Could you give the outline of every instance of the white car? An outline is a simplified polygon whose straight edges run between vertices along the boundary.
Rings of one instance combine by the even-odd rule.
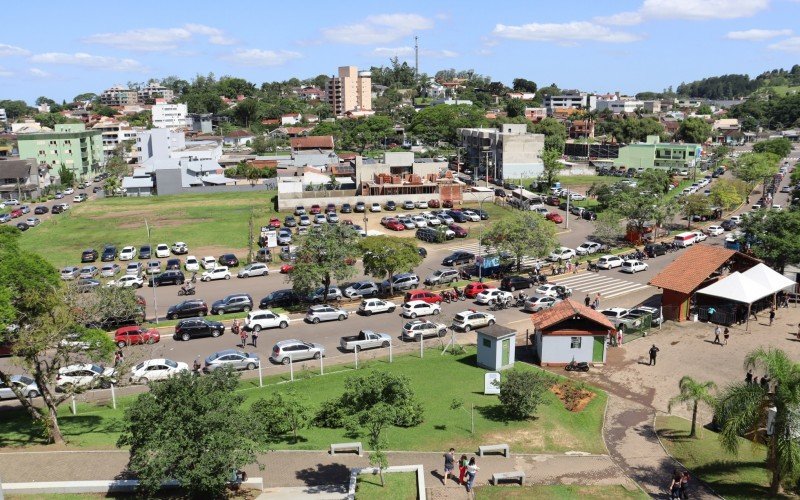
[[[576,256],[576,250],[565,247],[560,247],[552,252],[548,257],[548,261],[557,262],[567,260]]]
[[[598,268],[603,269],[610,269],[622,266],[623,260],[621,257],[613,255],[604,255],[599,258],[596,264]]]
[[[504,301],[508,299],[513,299],[513,295],[511,292],[503,291],[497,288],[490,288],[485,290],[478,294],[475,298],[476,303],[481,304],[490,304],[496,301]]]
[[[114,286],[124,288],[134,287],[135,288],[141,288],[144,284],[144,280],[140,276],[132,275],[125,275],[116,280],[112,280],[107,283],[107,286]]]
[[[429,226],[428,225],[428,221],[422,216],[420,215],[416,215],[410,218],[413,221],[417,228],[421,228]]]
[[[157,258],[168,258],[170,255],[170,248],[167,244],[163,243],[156,245],[156,249],[155,254]]]
[[[577,247],[575,251],[577,255],[585,255],[594,254],[602,248],[602,244],[595,242],[586,241]]]
[[[374,314],[387,312],[391,313],[395,311],[398,305],[391,301],[374,298],[369,298],[361,301],[358,310],[361,313],[367,316]]]
[[[441,220],[437,217],[430,213],[426,212],[421,214],[426,220],[430,226],[437,226],[441,224]]]
[[[170,359],[161,358],[143,361],[135,366],[131,371],[129,379],[132,384],[146,384],[151,381],[164,380],[181,373],[190,371],[187,363],[183,362],[177,362]]]
[[[695,238],[695,242],[700,242],[706,240],[708,237],[705,233],[699,230],[695,230],[697,231],[693,231],[696,236]]]
[[[136,248],[133,246],[126,246],[122,248],[119,254],[119,261],[125,261],[134,259],[136,255]]]
[[[427,201],[417,201],[415,205],[417,209],[426,209],[428,208],[428,204]]]
[[[15,386],[22,395],[27,398],[34,398],[39,397],[40,391],[36,383],[33,378],[23,375],[11,375],[10,380],[11,386]],[[6,385],[0,380],[0,400],[5,399],[16,399],[17,397],[11,387]]]
[[[56,389],[66,391],[77,388],[90,388],[97,387],[108,388],[114,381],[115,369],[93,364],[76,364],[60,368],[56,380]]]
[[[402,315],[405,317],[414,319],[420,316],[437,315],[441,313],[441,305],[429,303],[421,300],[414,300],[409,302],[404,303],[402,307]]]
[[[214,269],[216,265],[216,260],[217,259],[212,256],[206,256],[201,259],[200,263],[203,268],[203,269],[210,270]]]
[[[490,326],[495,324],[496,320],[494,315],[484,312],[472,310],[468,310],[456,314],[453,319],[452,328],[462,330],[467,332],[475,328],[479,328],[485,326]]]
[[[63,191],[64,196],[65,195],[69,195],[74,194],[74,189],[72,188],[68,188]]]
[[[238,278],[245,278],[257,276],[266,276],[270,273],[267,265],[263,263],[252,263],[247,265],[238,272],[237,275]]]
[[[173,253],[177,255],[181,254],[185,254],[188,253],[188,246],[186,243],[182,242],[177,242],[175,243],[174,243],[171,249]]]
[[[229,271],[227,266],[217,266],[212,269],[206,271],[202,273],[201,277],[201,281],[208,282],[208,281],[225,279],[227,280],[231,278],[231,274]]]
[[[186,258],[184,266],[187,271],[195,271],[193,272],[199,271],[200,267],[198,260],[195,256],[190,255]]]
[[[245,330],[250,331],[259,332],[263,329],[272,328],[279,328],[283,329],[288,327],[290,320],[288,316],[284,314],[277,314],[268,309],[249,312],[244,322],[244,326]]]
[[[724,233],[724,229],[720,226],[714,225],[707,227],[707,231],[710,236],[718,236],[723,234]]]
[[[575,201],[580,201],[587,200],[585,196],[578,193],[570,193],[569,196],[570,200]]]
[[[620,270],[623,272],[634,274],[634,273],[647,270],[648,266],[647,264],[639,260],[632,259],[624,262]]]
[[[374,213],[379,212],[383,211],[382,210],[380,203],[372,203],[370,207],[369,211]]]
[[[8,198],[10,199],[4,200],[4,204],[7,205],[19,205],[20,202],[17,199],[13,198]]]
[[[471,210],[462,210],[461,213],[471,222],[480,222],[480,215],[475,212]]]
[[[738,225],[739,224],[742,222],[742,217],[739,215],[732,215],[734,216],[730,216],[730,220]]]

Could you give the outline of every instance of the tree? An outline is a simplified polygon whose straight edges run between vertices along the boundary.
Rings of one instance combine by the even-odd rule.
[[[712,185],[709,198],[714,205],[721,207],[727,210],[731,210],[740,205],[744,202],[746,197],[749,192],[749,187],[744,181],[731,179],[719,179]]]
[[[696,422],[699,403],[704,403],[709,406],[714,406],[715,400],[710,391],[716,389],[716,385],[713,381],[699,382],[688,376],[683,376],[679,382],[679,394],[669,400],[668,411],[671,412],[674,404],[692,404],[692,418],[689,438],[696,438]]]
[[[390,287],[390,294],[394,294],[393,284],[390,278],[397,273],[409,271],[415,268],[422,260],[416,244],[413,239],[389,236],[369,236],[359,241],[359,247],[362,253],[365,274],[379,278],[389,279]]]
[[[503,412],[507,418],[517,420],[525,420],[532,416],[543,399],[544,394],[552,383],[552,377],[544,371],[522,370],[515,369],[505,372],[500,384],[500,392],[499,399]]]
[[[598,200],[601,204],[606,206],[617,212],[628,220],[628,224],[640,235],[644,234],[647,223],[653,220],[654,216],[654,210],[658,204],[659,198],[655,197],[651,194],[638,190],[638,188],[626,187],[625,188],[611,189],[603,193],[598,195]]]
[[[515,211],[511,215],[496,222],[484,235],[482,241],[483,245],[493,247],[499,252],[506,252],[514,257],[517,269],[521,268],[522,261],[525,256],[534,257],[544,257],[558,246],[554,225],[540,215],[529,211]]]
[[[785,138],[778,138],[756,142],[752,148],[753,152],[760,153],[772,153],[776,155],[780,158],[784,158],[790,154],[792,150],[792,143],[789,139],[784,137]]]
[[[67,168],[65,164],[62,163],[58,171],[58,175],[62,186],[74,186],[75,182],[75,174],[72,170]]]
[[[659,196],[665,195],[669,190],[669,186],[672,185],[670,174],[667,171],[658,169],[648,169],[640,174],[638,180],[638,187]]]
[[[616,138],[618,142],[629,144],[635,142],[641,142],[646,140],[647,136],[654,135],[662,136],[664,133],[664,127],[659,121],[651,117],[642,118],[629,116],[625,116],[621,119],[616,119],[605,122],[610,130],[610,133]]]
[[[513,90],[517,92],[536,92],[537,88],[537,84],[533,81],[522,78],[515,78],[512,82]]]
[[[703,119],[694,117],[684,119],[680,124],[678,131],[676,135],[679,140],[682,140],[688,143],[701,144],[705,143],[709,138],[711,134],[711,125],[707,123]]]
[[[259,155],[264,155],[269,151],[269,147],[266,138],[261,134],[257,134],[253,140],[251,144],[251,148],[254,154]]]
[[[358,234],[351,228],[345,225],[331,225],[325,224],[300,237],[298,243],[295,266],[289,277],[295,291],[299,294],[305,295],[320,286],[324,286],[323,297],[323,302],[327,302],[328,292],[333,280],[342,281],[352,276],[355,272],[355,267],[346,263],[354,260],[359,256],[358,243]]]
[[[308,425],[312,416],[311,410],[305,397],[298,395],[295,390],[290,390],[286,393],[274,393],[270,398],[261,398],[254,402],[250,409],[250,420],[255,424],[257,434],[260,442],[274,441],[289,433],[293,435],[293,440],[296,444],[298,437],[298,431]]]
[[[441,104],[424,108],[415,114],[408,129],[410,133],[421,140],[426,144],[433,145],[443,141],[455,145],[458,141],[457,128],[468,128],[480,126],[487,122],[482,109],[476,106],[462,104],[456,105],[449,105]]]
[[[800,366],[781,350],[772,348],[760,348],[747,354],[744,364],[745,370],[759,368],[768,375],[773,386],[771,392],[758,384],[735,383],[726,388],[717,400],[716,411],[717,419],[721,426],[719,437],[723,447],[731,453],[738,453],[740,436],[746,435],[755,440],[757,435],[761,435],[766,426],[768,408],[775,407],[776,411],[772,426],[773,432],[765,436],[767,449],[766,468],[771,471],[770,496],[775,497],[781,492],[783,480],[794,480],[800,472],[800,443],[796,438],[796,430],[799,423],[797,419],[797,410],[800,405]]]
[[[94,101],[98,97],[96,93],[90,92],[85,92],[87,93],[82,93],[75,96],[71,101],[75,102]]]
[[[384,141],[388,137],[395,135],[394,126],[390,118],[378,115],[368,117],[356,120],[355,125],[350,132],[348,139],[362,153],[369,146],[375,145]]]
[[[740,227],[742,234],[740,241],[749,246],[751,252],[757,257],[765,261],[769,265],[782,273],[787,264],[794,264],[800,261],[800,211],[782,211],[768,210],[755,216],[743,217]]]
[[[699,193],[693,193],[695,194],[690,194],[683,199],[683,203],[681,208],[681,212],[687,219],[687,229],[691,228],[692,220],[694,216],[701,216],[708,215],[711,211],[711,206],[708,197]]]
[[[212,371],[209,375],[201,377],[185,372],[163,381],[149,383],[149,392],[139,395],[133,404],[126,408],[122,432],[117,442],[118,447],[129,446],[130,454],[128,468],[136,474],[140,481],[140,487],[147,496],[154,497],[165,480],[176,480],[191,498],[217,498],[223,496],[233,471],[255,461],[257,452],[264,448],[256,441],[253,423],[241,407],[245,397],[236,391],[239,376],[229,369]]]
[[[259,108],[258,101],[252,98],[247,98],[237,104],[233,110],[233,115],[236,119],[238,124],[245,127],[249,127],[258,117],[259,113]]]
[[[703,105],[699,106],[695,112],[695,114],[700,115],[711,115],[713,112],[710,106],[706,104],[701,104]]]
[[[559,150],[545,147],[544,151],[542,152],[541,157],[543,164],[543,171],[540,177],[547,187],[551,187],[558,179],[558,175],[564,167],[564,164],[560,161],[562,154]]]
[[[524,117],[526,105],[525,102],[520,99],[510,99],[506,104],[506,113],[509,118]]]
[[[741,155],[736,163],[732,167],[732,172],[734,176],[748,183],[754,183],[763,181],[768,177],[773,175],[778,172],[780,157],[770,153],[752,153],[746,153]]]
[[[383,472],[388,466],[388,458],[384,450],[387,448],[387,441],[385,435],[385,430],[396,417],[394,408],[386,403],[382,402],[372,407],[369,411],[364,413],[363,424],[366,428],[368,433],[368,444],[372,450],[370,453],[369,463],[378,468],[382,487],[385,486]]]
[[[557,151],[559,155],[563,154],[567,136],[567,131],[566,126],[557,120],[550,118],[546,118],[533,126],[533,132],[543,134],[545,135],[545,141],[544,148],[547,150],[552,150]]]
[[[604,210],[599,212],[595,221],[593,235],[599,241],[608,245],[613,245],[624,236],[624,229],[621,223],[623,216],[613,210]]]

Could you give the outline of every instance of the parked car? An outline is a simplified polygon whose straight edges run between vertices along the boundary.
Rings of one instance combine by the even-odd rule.
[[[509,292],[501,290],[497,288],[489,288],[479,293],[475,298],[476,303],[481,304],[489,304],[493,303],[497,301],[503,301],[513,299],[513,295]]]
[[[227,266],[217,266],[212,269],[203,272],[201,276],[201,281],[208,281],[219,280],[223,279],[227,280],[231,278],[231,274]]]
[[[580,256],[593,254],[604,249],[604,245],[600,243],[596,242],[586,241],[580,245],[575,249],[575,253]]]
[[[291,362],[300,361],[310,359],[319,359],[325,355],[325,347],[320,344],[306,342],[295,339],[281,340],[275,344],[271,353],[270,360],[276,363],[287,365]]]
[[[725,230],[724,230],[722,226],[716,225],[712,225],[707,228],[708,234],[711,236],[718,236],[723,234]]]
[[[119,260],[124,261],[133,260],[136,255],[136,248],[133,246],[126,246],[122,248],[119,254]]]
[[[189,250],[187,244],[183,242],[176,242],[172,245],[171,249],[172,253],[176,255],[180,255],[187,254]]]
[[[138,256],[139,259],[150,259],[152,254],[151,247],[149,244],[144,244],[139,247]]]
[[[549,254],[548,260],[554,262],[560,262],[572,258],[576,256],[576,250],[565,247],[560,247]]]
[[[650,258],[652,258],[666,254],[668,250],[666,246],[660,243],[653,243],[645,245],[644,250],[645,254]]]
[[[181,260],[178,258],[171,258],[166,261],[165,268],[167,270],[180,270],[182,265]]]
[[[493,288],[486,283],[480,282],[471,282],[466,286],[464,291],[467,298],[475,298],[479,294],[484,291]]]
[[[440,294],[433,292],[425,290],[412,290],[407,292],[404,297],[404,302],[421,301],[432,304],[439,304],[442,302],[442,298]]]
[[[272,292],[260,300],[259,307],[261,309],[265,309],[271,307],[291,307],[299,304],[300,300],[296,293],[291,289],[283,289]]]
[[[358,335],[350,336],[345,336],[340,339],[340,346],[343,351],[355,351],[357,352],[366,349],[381,347],[388,347],[391,343],[391,338],[388,334],[382,333],[376,333],[371,330],[361,330]]]
[[[385,209],[388,211],[395,211],[397,207],[396,203],[392,200],[388,200],[385,205]]]
[[[237,274],[237,278],[246,278],[258,276],[267,276],[269,272],[268,266],[263,263],[257,262],[255,263],[248,264],[241,269]]]
[[[185,276],[181,270],[168,270],[149,278],[148,285],[152,287],[157,286],[158,287],[168,285],[182,285],[185,281]]]
[[[158,343],[160,340],[160,334],[158,330],[154,328],[146,328],[142,326],[135,325],[119,327],[115,332],[114,341],[120,348],[133,345],[150,344]]]
[[[197,316],[202,317],[208,313],[208,307],[205,301],[201,299],[191,299],[179,303],[168,308],[166,315],[167,319],[171,320],[181,318],[185,318]]]
[[[382,211],[381,205],[378,203],[372,203],[370,207],[370,212],[376,213]]]
[[[563,223],[563,217],[559,214],[556,212],[550,212],[544,217],[547,219],[557,224]]]
[[[551,307],[562,300],[558,298],[549,295],[535,294],[528,298],[527,298],[522,309],[526,312],[534,313]]]
[[[354,212],[358,213],[362,213],[366,211],[366,207],[364,202],[363,201],[359,201],[355,204],[354,211]]]
[[[475,260],[475,255],[469,252],[463,251],[456,251],[442,260],[442,265],[449,266],[454,266],[473,263]]]
[[[126,275],[137,276],[141,275],[143,271],[143,265],[139,262],[131,262],[126,266],[125,273]]]
[[[425,278],[424,284],[429,286],[438,285],[442,285],[458,281],[459,277],[459,272],[455,269],[440,269]]]
[[[628,317],[635,318],[640,318],[648,314],[651,315],[651,325],[656,326],[660,325],[663,321],[663,316],[660,308],[651,307],[647,306],[639,306],[632,309],[628,312]]]
[[[184,362],[177,362],[173,360],[165,358],[157,358],[143,361],[137,364],[131,371],[129,378],[130,382],[134,384],[147,384],[152,381],[166,380],[183,372],[188,372],[189,368],[188,364]]]
[[[517,290],[525,288],[530,288],[532,285],[532,281],[528,278],[523,276],[515,275],[507,276],[502,279],[500,285],[500,289],[513,292]]]
[[[56,379],[56,389],[65,392],[70,392],[77,389],[108,388],[115,382],[115,370],[112,368],[107,368],[101,365],[91,364],[74,364],[59,369]]]
[[[78,277],[84,279],[94,278],[99,273],[99,269],[93,265],[88,266],[81,267]]]
[[[113,277],[120,273],[121,269],[119,265],[115,263],[109,263],[103,265],[100,273],[102,277]]]
[[[219,300],[214,301],[211,306],[210,313],[216,315],[225,314],[233,312],[250,312],[253,308],[253,301],[251,295],[244,293],[238,293],[234,294],[231,294]]]
[[[155,254],[156,258],[166,258],[170,256],[170,248],[166,243],[161,243],[156,245]],[[148,246],[148,255],[149,253],[149,244]]]
[[[630,273],[632,274],[641,271],[647,271],[648,265],[640,260],[630,259],[623,263],[620,270],[623,272]]]
[[[46,206],[41,205],[34,208],[34,214],[39,215],[46,214],[49,212],[49,208]]]
[[[195,256],[187,256],[184,266],[187,271],[197,272],[200,268],[200,264]]]
[[[17,396],[12,389],[12,386],[18,390],[22,395],[24,397],[30,399],[39,397],[41,393],[34,379],[25,375],[12,375],[10,378],[10,385],[6,385],[4,382],[0,381],[0,399],[15,399]]]
[[[117,252],[115,246],[111,245],[106,245],[103,249],[101,256],[101,261],[106,262],[115,260]]]
[[[133,275],[127,274],[122,276],[116,280],[112,280],[107,283],[107,286],[114,286],[124,288],[141,288],[144,284],[144,279],[137,275]]]
[[[322,321],[330,321],[335,320],[342,321],[348,318],[349,314],[346,310],[326,304],[319,304],[310,306],[305,316],[305,320],[310,323],[316,324]]]
[[[218,337],[224,334],[225,326],[220,322],[210,320],[203,318],[196,317],[196,318],[181,319],[175,327],[175,332],[173,336],[174,340],[178,340],[187,341],[193,338],[207,336]]]
[[[393,302],[375,298],[371,298],[362,300],[358,310],[361,313],[367,316],[374,314],[386,312],[390,313],[396,311],[397,305]]]
[[[244,322],[244,329],[247,331],[252,331],[259,332],[263,329],[274,328],[286,329],[289,325],[290,320],[287,315],[275,313],[268,309],[249,312]]]
[[[157,260],[152,260],[147,263],[146,270],[146,274],[151,275],[157,274],[161,272],[161,262]]]
[[[297,216],[306,215],[306,211],[304,207],[305,206],[296,206],[294,212],[293,212],[295,216]]]
[[[621,257],[614,255],[604,255],[599,258],[596,264],[598,268],[603,269],[610,269],[622,266],[624,261]]]
[[[489,313],[473,310],[469,310],[455,314],[451,328],[467,332],[473,329],[494,325],[496,321],[495,316]]]
[[[456,224],[449,224],[448,229],[454,233],[455,237],[460,238],[466,238],[468,235],[468,230]]]
[[[413,320],[406,323],[403,327],[401,337],[405,341],[420,341],[424,338],[435,337],[444,337],[447,332],[447,325],[440,323],[436,323],[424,320]]]
[[[381,283],[380,288],[383,293],[388,293],[391,289],[395,292],[408,290],[419,286],[419,277],[413,273],[404,273],[392,276],[389,280],[385,280]]]
[[[322,212],[320,205],[316,204],[314,204],[310,207],[309,214],[314,215],[321,214],[321,210]]]
[[[347,298],[364,297],[373,297],[379,294],[379,290],[378,285],[371,281],[360,281],[355,283],[354,283],[344,289],[343,293]]]
[[[81,263],[95,262],[98,258],[98,253],[94,248],[90,248],[83,251],[81,255]]]
[[[233,254],[227,253],[221,255],[217,261],[217,264],[222,265],[229,267],[237,267],[239,264],[239,259]]]
[[[736,222],[735,222],[731,219],[727,219],[723,221],[722,221],[720,225],[723,229],[727,231],[731,231],[736,228],[737,224]]]
[[[216,352],[206,357],[203,370],[206,374],[218,369],[229,367],[235,370],[255,370],[260,364],[260,359],[257,353],[248,353],[233,349],[228,349]]]
[[[343,203],[341,207],[341,208],[340,212],[344,214],[345,213],[352,213],[353,210],[351,204],[349,203]]]

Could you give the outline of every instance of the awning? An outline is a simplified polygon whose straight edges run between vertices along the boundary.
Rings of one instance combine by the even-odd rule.
[[[762,263],[759,264],[743,273],[743,275],[755,281],[771,291],[772,294],[788,288],[793,288],[796,284],[795,282]]]
[[[771,289],[737,271],[731,274],[727,277],[709,286],[699,290],[696,293],[725,299],[746,304],[751,304],[774,293]]]

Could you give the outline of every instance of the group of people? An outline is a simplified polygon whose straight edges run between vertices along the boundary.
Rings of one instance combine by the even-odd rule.
[[[600,305],[600,299],[601,295],[600,292],[597,292],[594,299],[591,298],[589,294],[587,294],[584,300],[585,307],[591,307],[591,309],[595,310],[599,309]]]
[[[232,334],[239,336],[241,341],[240,346],[242,348],[246,348],[248,335],[247,331],[243,328],[239,319],[234,319],[231,328]],[[259,332],[254,329],[250,335],[251,341],[251,345],[255,348],[257,347],[257,343]]]
[[[459,474],[458,483],[466,486],[467,493],[472,490],[477,473],[480,468],[477,466],[475,457],[468,459],[467,455],[462,455],[458,461]],[[455,469],[456,465],[455,454],[455,449],[451,448],[448,452],[444,454],[444,469],[443,484],[447,485],[447,481],[450,476],[455,477]]]
[[[716,325],[714,332],[715,336],[713,343],[715,344],[719,344],[723,346],[728,344],[728,340],[730,335],[730,331],[728,327],[725,327],[723,331],[720,325]],[[724,342],[720,342],[720,337],[721,333],[723,336]]]
[[[753,375],[752,369],[749,369],[745,377],[745,383],[749,385],[753,384],[761,386],[765,391],[769,392],[770,388],[770,384],[771,380],[768,374],[766,374],[759,379],[759,377]]]
[[[690,477],[688,471],[681,472],[675,469],[672,475],[672,479],[669,488],[670,499],[683,500],[688,499],[688,485]]]

